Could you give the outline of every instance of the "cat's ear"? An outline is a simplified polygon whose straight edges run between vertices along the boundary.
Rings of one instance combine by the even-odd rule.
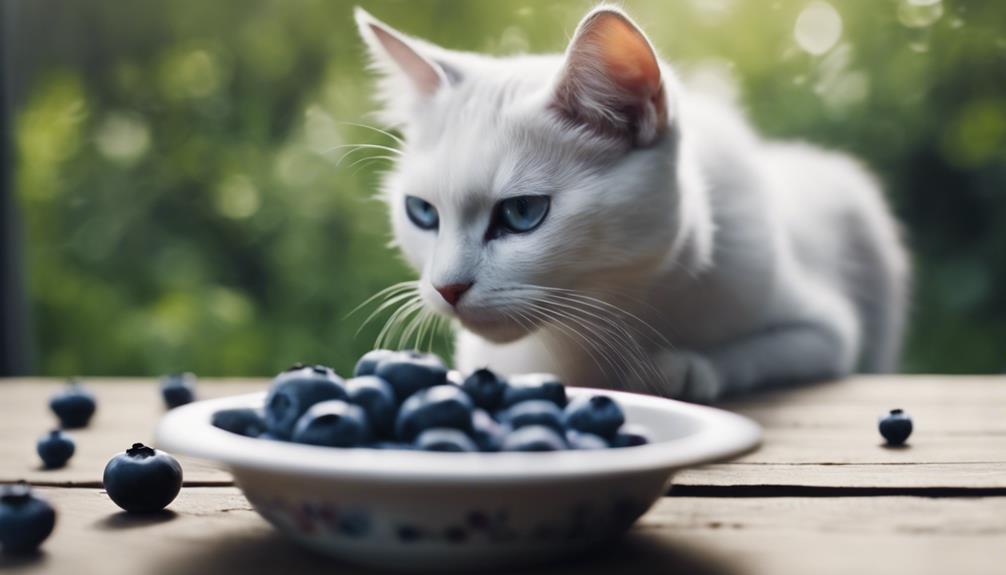
[[[610,7],[602,7],[592,11],[581,21],[565,54],[565,61],[555,89],[554,107],[569,120],[586,125],[602,133],[630,138],[636,145],[649,145],[667,129],[667,102],[659,64],[654,50],[643,32],[620,10]]]
[[[356,7],[354,13],[359,32],[367,46],[373,63],[383,77],[381,96],[391,108],[397,108],[404,113],[411,104],[421,103],[449,85],[447,70],[432,58],[438,49],[420,40],[407,36],[375,18],[360,7]],[[389,108],[388,113],[393,116],[401,116]],[[403,121],[407,119],[395,117],[395,121]]]

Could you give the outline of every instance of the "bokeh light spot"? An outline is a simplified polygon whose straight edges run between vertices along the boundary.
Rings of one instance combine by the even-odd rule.
[[[931,25],[941,18],[944,12],[943,3],[939,0],[903,0],[899,3],[898,10],[898,19],[905,26],[911,28],[923,28]]]
[[[807,52],[813,55],[822,55],[834,47],[841,37],[842,31],[842,20],[840,15],[830,3],[820,1],[816,1],[809,4],[802,10],[797,19],[794,30],[794,37],[798,45]]]
[[[224,179],[216,189],[216,208],[221,215],[233,219],[244,219],[252,216],[259,210],[261,203],[259,192],[250,179],[242,174],[233,174]]]
[[[150,147],[150,130],[145,120],[141,117],[132,114],[120,112],[110,112],[98,126],[95,132],[94,141],[99,152],[108,159],[123,164],[131,164],[144,156]]]

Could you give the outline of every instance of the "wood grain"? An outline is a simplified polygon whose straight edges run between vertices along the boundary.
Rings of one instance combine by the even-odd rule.
[[[43,470],[34,448],[37,438],[56,425],[57,420],[48,407],[48,398],[63,387],[63,382],[44,379],[13,379],[0,382],[0,483],[23,479],[37,484],[99,486],[104,466],[111,457],[127,448],[134,442],[151,442],[155,425],[165,410],[156,381],[146,379],[92,379],[85,384],[96,396],[98,408],[88,428],[68,431],[76,443],[76,453],[65,469]],[[213,380],[212,384],[202,381],[197,391],[201,398],[219,397],[261,390],[267,385],[263,380]],[[233,484],[230,475],[201,461],[181,457],[186,482],[201,484],[214,483],[225,485]]]
[[[662,500],[640,521],[623,541],[573,563],[523,572],[583,575],[616,573],[653,574],[680,573],[692,575],[765,574],[931,573],[1002,574],[1006,550],[1006,498],[944,500],[908,497],[736,499],[673,497]],[[186,488],[165,515],[135,518],[120,512],[99,489],[39,489],[60,512],[57,528],[39,556],[25,559],[0,558],[0,568],[12,573],[139,574],[239,573],[246,575],[273,573],[370,573],[302,549],[282,538],[254,512],[237,489],[228,487]]]
[[[1006,377],[954,377],[904,376],[896,377],[863,377],[795,389],[775,391],[723,405],[727,408],[752,417],[766,428],[763,447],[734,461],[685,471],[677,475],[674,483],[687,486],[808,486],[858,489],[875,488],[929,489],[933,488],[1006,489]],[[97,486],[106,460],[135,441],[149,441],[154,426],[163,409],[155,381],[92,379],[87,383],[99,398],[99,410],[90,428],[73,432],[79,451],[66,469],[49,471],[39,469],[33,441],[55,422],[47,407],[47,398],[62,384],[51,380],[12,379],[0,382],[0,482],[23,478],[40,484]],[[894,406],[906,409],[914,418],[915,430],[906,449],[886,449],[877,431],[877,417]],[[266,389],[267,380],[205,380],[198,389],[202,397],[217,397]],[[183,459],[187,482],[203,485],[230,485],[230,475],[203,462]]]

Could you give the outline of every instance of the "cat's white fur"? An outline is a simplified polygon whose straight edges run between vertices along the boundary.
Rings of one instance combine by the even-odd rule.
[[[908,294],[909,261],[877,183],[853,158],[805,144],[768,141],[760,137],[734,108],[687,92],[666,63],[648,70],[649,45],[642,33],[618,8],[601,6],[586,16],[565,54],[501,58],[451,51],[405,36],[358,9],[356,18],[381,79],[382,120],[403,132],[404,148],[384,184],[396,245],[420,274],[419,293],[428,307],[460,320],[455,362],[462,371],[487,366],[504,373],[551,371],[578,385],[627,388],[702,401],[771,384],[841,377],[856,370],[887,371],[896,368],[903,334]],[[540,229],[486,241],[493,205],[506,196],[550,194],[551,209]],[[440,230],[424,231],[411,224],[403,207],[406,194],[433,203],[440,215]],[[447,304],[433,286],[474,282],[455,308]]]

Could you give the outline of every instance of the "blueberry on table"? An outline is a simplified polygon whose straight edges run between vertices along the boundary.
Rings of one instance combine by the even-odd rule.
[[[42,460],[45,467],[49,469],[62,468],[73,455],[75,451],[75,444],[73,440],[60,429],[54,429],[50,433],[43,436],[39,439],[36,446],[38,455]]]
[[[445,428],[431,428],[424,431],[416,438],[414,445],[416,449],[427,451],[452,452],[474,452],[478,451],[477,445],[463,432],[457,429]]]
[[[534,399],[543,399],[551,401],[561,408],[565,406],[567,401],[565,387],[556,375],[541,373],[532,373],[519,375],[510,377],[503,394],[502,407],[506,408],[523,401]]]
[[[374,374],[378,363],[383,360],[394,356],[397,352],[392,350],[382,349],[375,349],[364,354],[357,362],[352,375],[356,377]]]
[[[376,376],[359,376],[346,381],[345,385],[350,403],[360,406],[366,413],[375,434],[382,437],[390,437],[394,430],[394,423],[398,408],[394,391],[387,382]]]
[[[462,387],[469,395],[476,406],[487,411],[495,411],[502,405],[506,381],[491,370],[484,368],[476,370],[463,380]]]
[[[447,384],[422,389],[410,397],[403,403],[396,420],[395,429],[397,438],[402,441],[413,441],[422,431],[433,428],[447,428],[456,429],[466,432],[471,430],[473,407],[471,400],[465,392],[457,386]]]
[[[267,428],[263,415],[259,410],[251,408],[233,408],[218,411],[213,414],[210,424],[220,429],[248,437],[259,437],[266,432]]]
[[[187,372],[185,373],[173,373],[162,377],[160,390],[166,406],[171,409],[193,402],[195,399],[195,392],[196,376],[192,373]]]
[[[447,369],[440,358],[435,355],[413,351],[395,352],[393,355],[382,360],[376,366],[374,374],[388,382],[394,389],[397,401],[401,403],[419,390],[445,384],[447,383]]]
[[[503,439],[507,431],[505,427],[492,418],[489,413],[481,409],[474,409],[472,416],[472,429],[471,436],[481,451],[492,452],[500,450]]]
[[[293,442],[332,447],[353,447],[360,446],[370,441],[371,435],[370,425],[365,412],[361,407],[339,400],[331,400],[318,403],[309,408],[297,422],[292,435]]]
[[[35,495],[28,484],[22,481],[15,484],[0,487],[0,547],[5,554],[21,554],[33,552],[51,533],[55,525],[56,512],[46,500]]]
[[[265,402],[265,418],[268,429],[278,439],[289,439],[298,420],[310,407],[323,401],[349,399],[342,380],[331,368],[323,366],[311,366],[307,367],[297,364],[275,378]]]
[[[54,395],[50,400],[50,407],[60,420],[61,426],[66,429],[84,428],[88,424],[96,409],[96,402],[94,396],[88,391],[76,380],[72,380],[65,390]]]
[[[590,433],[570,429],[566,432],[565,436],[570,449],[577,450],[587,450],[606,449],[610,447],[608,443],[603,437]]]
[[[640,426],[632,424],[625,424],[616,432],[609,445],[614,448],[618,448],[639,446],[651,443],[651,439],[647,430]]]
[[[111,499],[120,507],[129,513],[147,513],[159,511],[172,502],[179,492],[182,484],[182,469],[176,459],[167,453],[146,446],[141,443],[134,443],[132,447],[112,458],[105,467],[103,478],[104,488]]]
[[[520,402],[514,405],[500,414],[500,420],[514,429],[520,428],[532,425],[541,425],[552,428],[559,433],[564,433],[565,429],[563,422],[563,411],[552,401],[541,399],[533,399]]]
[[[603,395],[595,395],[590,397],[582,396],[573,399],[566,407],[564,413],[564,421],[567,428],[593,434],[606,438],[612,438],[625,421],[625,416],[620,406],[610,397]]]
[[[888,445],[900,445],[904,443],[911,434],[913,430],[913,426],[912,419],[901,409],[893,409],[886,415],[880,418],[879,425],[879,431],[886,441]]]
[[[509,432],[505,437],[502,444],[502,451],[540,452],[565,450],[567,446],[564,440],[553,428],[540,425],[529,425]]]

